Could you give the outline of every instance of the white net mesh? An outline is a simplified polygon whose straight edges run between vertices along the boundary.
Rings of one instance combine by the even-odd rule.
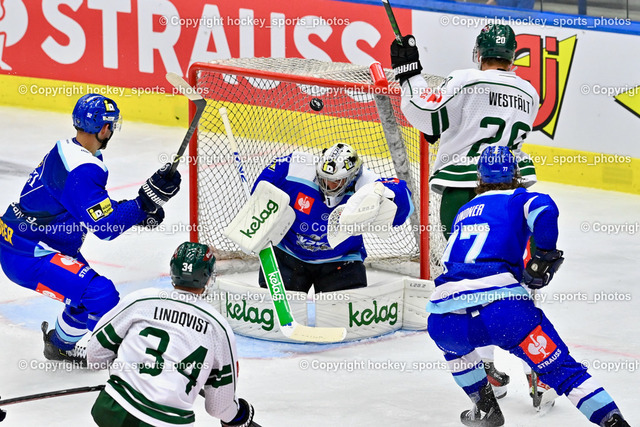
[[[274,157],[286,155],[295,150],[306,151],[319,156],[322,150],[338,142],[348,143],[357,150],[367,167],[384,177],[396,176],[408,180],[416,208],[412,222],[393,230],[389,240],[383,240],[371,235],[364,235],[369,261],[380,262],[387,265],[418,261],[420,257],[417,225],[422,204],[420,198],[428,194],[428,188],[420,188],[420,136],[418,131],[411,127],[401,113],[399,96],[388,96],[405,151],[406,174],[400,177],[388,146],[375,99],[372,93],[354,88],[359,85],[373,85],[368,68],[351,64],[292,58],[248,58],[216,61],[197,71],[197,89],[207,100],[208,104],[199,124],[197,142],[197,207],[198,241],[216,247],[220,259],[247,258],[222,232],[244,203],[246,199],[218,110],[226,106],[250,187],[262,170],[270,164]],[[432,269],[436,269],[444,245],[438,243],[439,226],[430,225]],[[438,221],[439,202],[431,204],[430,219]],[[431,85],[436,86],[443,80],[439,76],[427,76]],[[392,85],[396,85],[389,70],[385,72]],[[331,82],[308,81],[309,77]]]

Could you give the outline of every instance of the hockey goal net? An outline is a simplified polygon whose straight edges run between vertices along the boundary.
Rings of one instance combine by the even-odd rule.
[[[192,64],[189,74],[190,82],[208,103],[190,146],[190,194],[192,233],[190,239],[216,247],[218,259],[244,260],[251,265],[251,259],[221,233],[246,201],[236,161],[230,149],[219,109],[226,107],[250,188],[261,171],[276,158],[300,149],[319,157],[324,149],[338,142],[348,143],[356,149],[367,167],[384,177],[397,177],[408,181],[416,210],[404,226],[395,228],[387,241],[365,233],[364,238],[368,255],[367,262],[375,266],[425,278],[433,277],[439,270],[437,261],[444,248],[437,212],[439,204],[429,192],[428,185],[429,146],[417,130],[411,127],[400,111],[400,89],[389,71],[381,72],[374,82],[370,68],[351,64],[292,58],[245,58]],[[431,85],[437,86],[443,79],[436,76],[427,76]]]

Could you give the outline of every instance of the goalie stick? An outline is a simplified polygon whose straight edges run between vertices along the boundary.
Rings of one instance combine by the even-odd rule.
[[[183,140],[173,160],[171,168],[169,172],[169,178],[173,175],[178,167],[179,161],[186,149],[198,125],[200,119],[206,106],[206,100],[191,86],[180,76],[170,71],[166,76],[167,81],[180,93],[186,96],[189,100],[193,102],[196,107],[196,111]]]
[[[346,335],[346,329],[337,327],[311,327],[297,323],[292,314],[286,295],[284,284],[278,266],[273,247],[270,241],[267,247],[261,250],[259,254],[259,259],[264,273],[267,286],[271,295],[273,304],[277,314],[280,329],[287,338],[298,341],[328,343],[342,341]],[[219,112],[224,125],[230,147],[237,164],[237,168],[246,196],[250,197],[250,192],[238,146],[231,128],[226,108],[222,107]]]

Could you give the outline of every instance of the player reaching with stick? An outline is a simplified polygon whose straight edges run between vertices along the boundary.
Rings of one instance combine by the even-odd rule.
[[[79,251],[88,231],[103,240],[113,240],[134,225],[157,226],[164,218],[163,205],[179,191],[180,173],[170,176],[168,164],[153,174],[140,189],[135,199],[117,202],[111,199],[106,190],[108,171],[101,155],[120,123],[120,111],[114,101],[99,94],[86,94],[78,100],[72,113],[73,125],[77,132],[74,138],[59,141],[30,175],[20,195],[19,201],[11,204],[0,220],[0,226],[3,231],[0,241],[0,264],[8,278],[19,285],[34,290],[64,303],[65,307],[57,319],[55,328],[48,331],[48,322],[42,322],[45,358],[53,360],[66,360],[83,363],[86,359],[85,350],[75,345],[87,331],[93,329],[101,316],[117,304],[119,295],[112,281],[94,271]]]
[[[520,148],[528,133],[532,130],[539,106],[539,95],[530,83],[516,75],[512,68],[517,45],[514,32],[509,25],[491,24],[484,27],[476,39],[473,58],[480,68],[453,71],[437,89],[431,90],[420,73],[422,69],[415,40],[411,35],[404,36],[402,45],[395,40],[391,46],[391,59],[395,74],[402,87],[402,111],[412,125],[424,133],[429,144],[440,141],[430,185],[432,190],[441,195],[440,218],[446,239],[450,236],[454,219],[460,207],[474,197],[477,180],[476,165],[480,154],[486,146],[508,146],[518,158],[523,187],[529,187],[536,182],[535,169],[530,159]],[[509,379],[507,374],[496,369],[493,360],[493,348],[479,349],[483,357],[487,374],[499,397],[504,397]],[[539,393],[548,388],[544,383],[538,382]]]
[[[202,297],[215,278],[215,258],[211,249],[200,243],[184,242],[176,249],[170,261],[170,271],[173,290],[145,289],[129,294],[114,308],[102,317],[93,333],[87,349],[89,368],[102,369],[109,365],[110,377],[105,388],[98,397],[92,409],[92,417],[99,426],[119,427],[140,427],[152,425],[157,427],[192,426],[195,420],[193,405],[200,391],[204,390],[206,411],[211,415],[220,419],[222,427],[260,427],[253,421],[254,409],[245,399],[237,399],[235,394],[238,374],[238,364],[234,334],[226,320]]]
[[[558,208],[549,195],[529,192],[520,185],[516,158],[506,146],[487,147],[480,156],[477,167],[479,178],[478,195],[459,210],[443,258],[445,272],[435,280],[436,288],[427,306],[429,334],[444,354],[456,382],[472,400],[474,408],[461,414],[462,423],[469,426],[503,426],[504,418],[482,366],[482,361],[475,349],[486,345],[496,345],[525,361],[538,375],[560,395],[564,394],[592,423],[605,427],[628,427],[613,399],[570,354],[568,349],[543,311],[536,307],[521,282],[533,290],[547,286],[563,262],[563,252],[557,249],[558,227]],[[539,247],[524,269],[521,256],[532,233]]]

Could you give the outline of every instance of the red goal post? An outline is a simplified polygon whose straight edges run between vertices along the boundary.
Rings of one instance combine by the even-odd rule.
[[[210,63],[194,63],[189,70],[189,82],[206,99],[208,104],[189,146],[189,176],[191,240],[214,246],[220,259],[249,259],[239,248],[220,233],[246,201],[233,155],[228,148],[224,127],[218,111],[222,107],[226,108],[239,147],[249,185],[252,186],[259,173],[272,162],[274,157],[285,155],[295,150],[307,151],[319,156],[322,149],[340,141],[353,146],[363,159],[366,166],[384,177],[397,177],[407,181],[412,192],[415,210],[410,221],[393,232],[388,241],[369,235],[364,235],[369,265],[430,279],[439,267],[433,259],[441,254],[444,247],[435,203],[428,187],[430,156],[429,146],[418,131],[410,126],[400,111],[400,89],[388,69],[373,80],[369,68],[345,63],[333,63],[299,58],[247,58],[214,61]],[[427,76],[431,85],[436,87],[442,80],[439,76]],[[310,235],[312,244],[320,235]],[[190,104],[190,118],[196,110]]]

